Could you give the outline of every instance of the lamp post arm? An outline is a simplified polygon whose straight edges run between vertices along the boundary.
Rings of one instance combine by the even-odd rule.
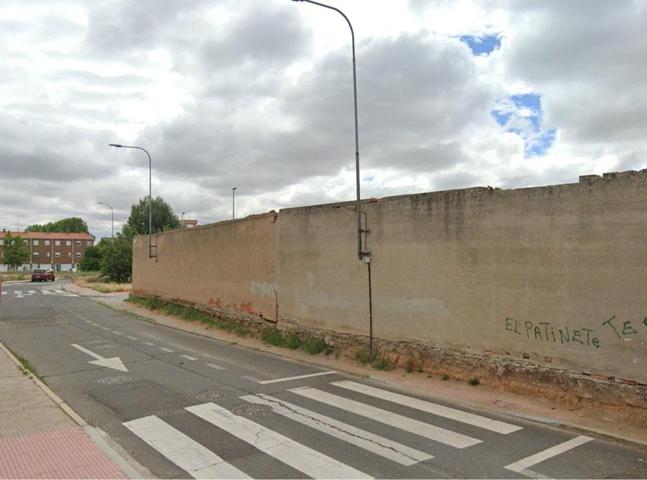
[[[345,20],[349,27],[351,35],[352,53],[353,79],[354,109],[355,144],[356,176],[356,199],[358,247],[358,259],[363,260],[365,256],[369,255],[369,252],[365,251],[362,245],[362,235],[363,231],[361,223],[361,200],[360,177],[360,162],[359,145],[358,122],[357,78],[356,69],[356,61],[355,40],[354,29],[348,17],[338,8],[312,0],[294,0],[308,3],[332,10],[340,14]]]

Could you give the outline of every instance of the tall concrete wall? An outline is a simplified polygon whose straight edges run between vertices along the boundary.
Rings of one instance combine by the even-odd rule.
[[[532,359],[574,371],[600,373],[647,382],[647,294],[647,171],[584,177],[576,184],[509,190],[478,188],[385,198],[365,203],[371,262],[374,336],[394,340],[409,340],[473,351],[494,351]],[[276,243],[255,246],[277,266],[262,282],[276,285],[279,321],[358,334],[368,334],[368,267],[356,258],[354,206],[350,203],[287,209],[280,211]],[[212,295],[201,284],[170,281],[164,291],[182,291],[174,296],[204,304]],[[222,303],[235,306],[241,300],[228,300],[237,289],[222,289],[227,277],[215,281]],[[236,275],[241,286],[250,284],[250,270],[236,272],[236,262],[218,273]],[[190,238],[213,255],[219,255],[219,248],[201,240],[201,229]],[[142,259],[137,257],[136,287],[157,281],[138,269]],[[227,223],[212,232],[222,236],[237,225]],[[229,252],[247,251],[251,239]],[[162,247],[159,262],[166,255]]]
[[[136,293],[141,293],[255,315],[274,320],[276,316],[276,263],[277,215],[273,213],[193,228],[173,231],[154,236],[153,242],[157,244],[157,258],[148,259],[148,236],[137,236],[133,246],[133,288]]]

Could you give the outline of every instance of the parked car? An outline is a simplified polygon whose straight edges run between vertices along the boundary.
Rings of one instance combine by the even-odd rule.
[[[41,281],[55,281],[55,276],[53,270],[44,270],[38,269],[32,271],[31,280],[32,282]]]

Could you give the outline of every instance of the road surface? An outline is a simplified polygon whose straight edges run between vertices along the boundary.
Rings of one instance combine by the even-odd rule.
[[[0,308],[0,341],[31,363],[49,386],[90,424],[104,431],[156,476],[167,478],[647,478],[647,449],[509,416],[502,417],[400,392],[386,385],[292,361],[280,357],[142,321],[63,290],[60,282],[38,284],[24,283],[4,285]]]

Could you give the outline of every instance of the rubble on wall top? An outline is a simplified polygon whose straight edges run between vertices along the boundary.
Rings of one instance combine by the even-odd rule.
[[[588,175],[583,175],[579,176],[579,183],[587,183],[589,184],[605,180],[609,180],[625,178],[640,176],[647,176],[647,169],[643,169],[638,171],[634,170],[630,170],[621,172],[608,172],[603,174],[602,176],[594,174]]]

